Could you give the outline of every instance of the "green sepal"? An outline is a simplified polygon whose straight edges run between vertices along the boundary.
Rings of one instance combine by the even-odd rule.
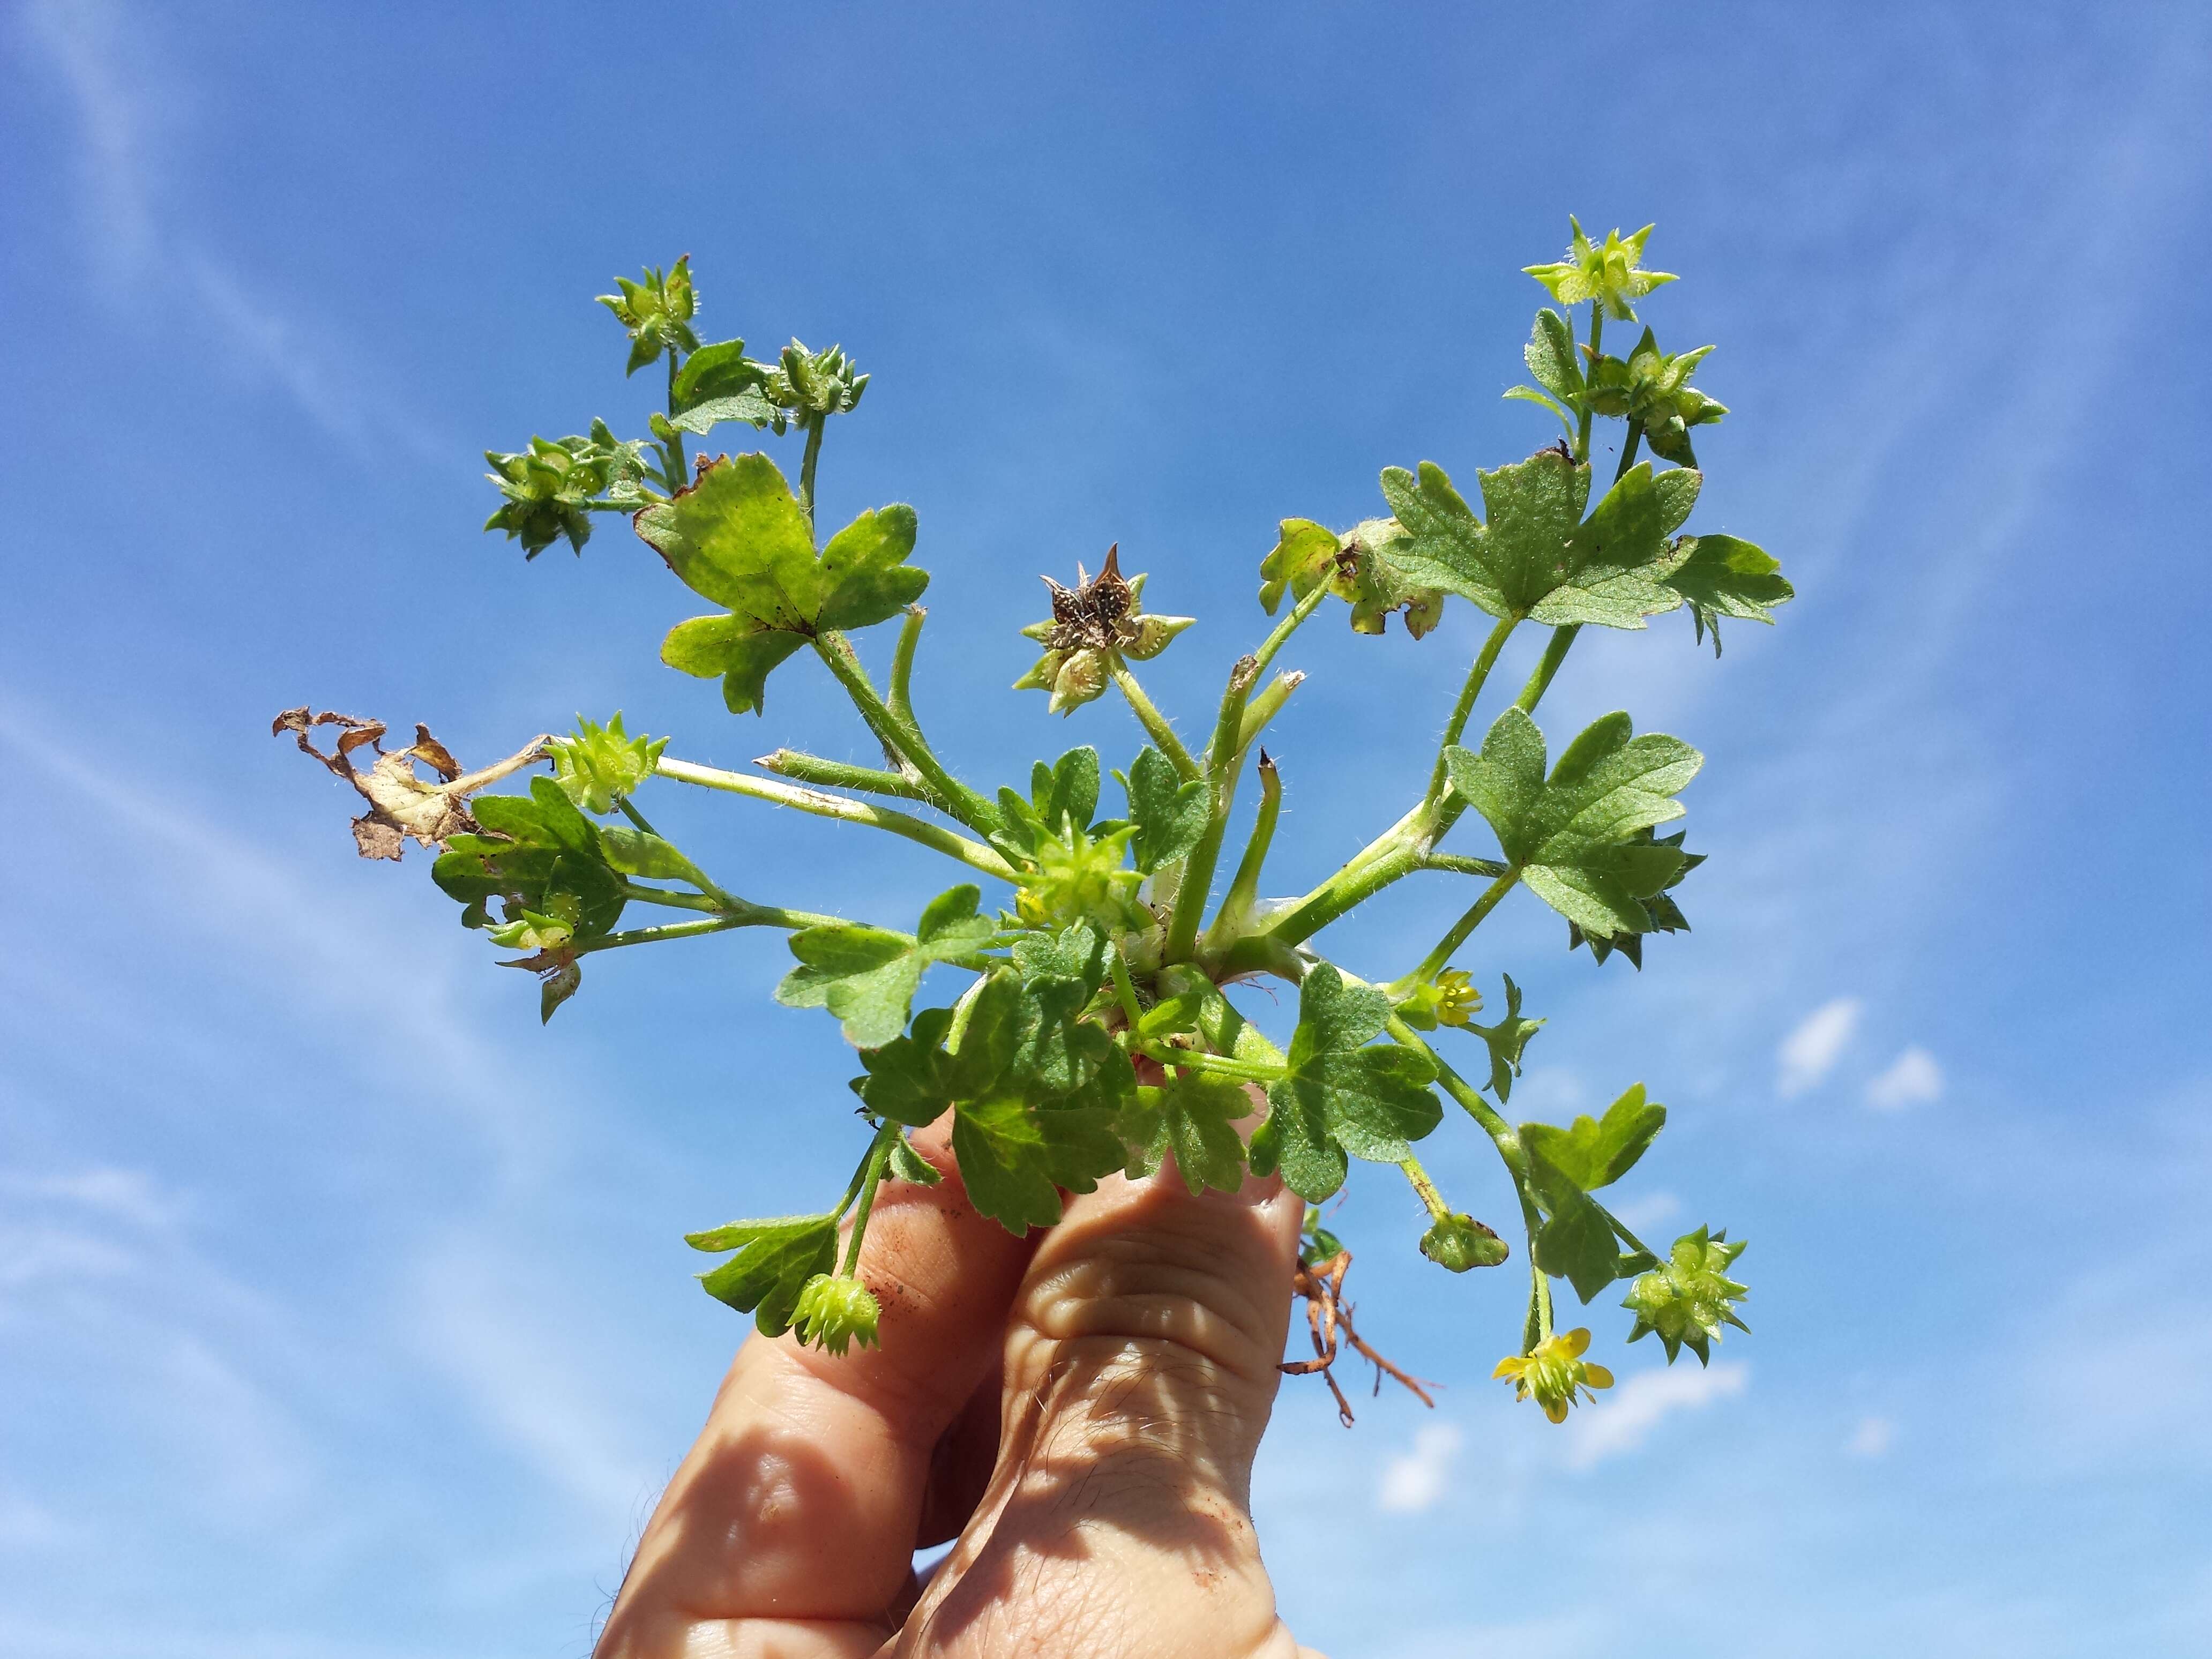
[[[919,1154],[907,1139],[901,1138],[892,1144],[890,1158],[890,1173],[896,1178],[926,1187],[933,1187],[943,1182],[943,1175],[935,1166]]]
[[[1638,1279],[1622,1305],[1637,1314],[1636,1324],[1627,1340],[1633,1341],[1656,1332],[1672,1364],[1685,1345],[1698,1355],[1702,1365],[1710,1360],[1710,1342],[1720,1340],[1723,1324],[1749,1331],[1734,1309],[1735,1302],[1748,1294],[1747,1287],[1727,1277],[1727,1272],[1746,1247],[1746,1241],[1728,1242],[1725,1229],[1714,1233],[1702,1227],[1675,1240],[1668,1260]]]
[[[603,816],[615,812],[618,800],[633,793],[653,771],[669,739],[629,736],[625,730],[620,710],[603,726],[579,715],[576,735],[556,738],[547,745],[557,782],[573,803],[586,811]]]

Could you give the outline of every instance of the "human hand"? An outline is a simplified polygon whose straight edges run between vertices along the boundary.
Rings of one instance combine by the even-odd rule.
[[[1018,1656],[1082,1656],[1084,1659],[1316,1659],[1280,1623],[1249,1512],[1249,1475],[1279,1382],[1303,1203],[1275,1181],[1248,1176],[1240,1193],[1191,1198],[1173,1170],[1072,1198],[1058,1226],[1018,1240],[969,1206],[939,1130],[915,1140],[945,1179],[936,1188],[887,1184],[865,1240],[860,1273],[882,1302],[881,1346],[838,1357],[782,1339],[750,1338],[730,1368],[703,1431],[658,1505],[595,1650],[595,1659],[1009,1659]],[[958,1543],[924,1586],[911,1571],[913,1551],[957,1536]]]

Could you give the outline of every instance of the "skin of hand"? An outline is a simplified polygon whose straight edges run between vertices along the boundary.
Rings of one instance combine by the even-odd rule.
[[[1303,1204],[1274,1180],[1247,1176],[1241,1192],[1191,1197],[1173,1169],[1072,1198],[1059,1225],[1018,1240],[967,1203],[941,1125],[915,1136],[915,1146],[945,1176],[935,1188],[887,1182],[866,1239],[859,1272],[883,1304],[879,1346],[835,1357],[784,1339],[750,1338],[734,1359],[701,1435],[659,1502],[594,1651],[602,1659],[1321,1659],[1294,1641],[1279,1617],[1249,1512],[1249,1472],[1279,1383]],[[913,1551],[957,1536],[956,1547],[923,1586],[911,1571]]]

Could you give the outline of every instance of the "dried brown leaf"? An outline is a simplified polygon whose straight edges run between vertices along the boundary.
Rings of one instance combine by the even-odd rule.
[[[428,848],[441,848],[453,835],[477,832],[479,827],[466,808],[465,797],[543,758],[549,738],[541,735],[516,754],[477,772],[464,775],[459,762],[418,722],[410,748],[386,755],[378,745],[388,729],[384,723],[303,707],[282,711],[272,722],[272,735],[292,734],[299,748],[349,783],[371,809],[353,822],[353,833],[361,857],[398,860],[409,839]],[[340,727],[334,751],[324,751],[313,740],[314,728],[326,725]],[[366,746],[375,750],[378,758],[364,771],[353,763],[353,752]],[[427,781],[416,771],[417,761],[430,768],[439,781]]]

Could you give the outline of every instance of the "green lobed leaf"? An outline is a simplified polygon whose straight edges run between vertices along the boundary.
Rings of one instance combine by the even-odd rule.
[[[1581,1191],[1591,1192],[1613,1183],[1632,1169],[1664,1126],[1667,1115],[1664,1106],[1647,1101],[1644,1086],[1638,1082],[1611,1104],[1601,1121],[1583,1114],[1565,1128],[1538,1123],[1523,1123],[1518,1127],[1521,1139],[1532,1160]]]
[[[698,677],[724,677],[726,701],[733,711],[758,710],[768,672],[822,630],[854,629],[884,620],[919,598],[927,585],[927,574],[904,562],[915,545],[915,521],[911,507],[895,506],[864,513],[835,536],[817,558],[811,527],[779,469],[766,455],[750,453],[707,465],[692,487],[636,514],[635,527],[688,586],[727,608],[727,616],[697,618],[678,625],[664,641],[661,659],[670,665]]]
[[[1210,1188],[1233,1193],[1240,1188],[1245,1168],[1244,1146],[1234,1125],[1253,1111],[1253,1102],[1241,1084],[1192,1072],[1171,1071],[1164,1085],[1139,1088],[1124,1124],[1132,1146],[1128,1174],[1155,1175],[1172,1152],[1181,1177],[1193,1196]]]
[[[1097,749],[1085,745],[1069,750],[1051,767],[1041,761],[1033,763],[1030,805],[1037,823],[1046,835],[1064,836],[1068,830],[1088,831],[1092,826],[1101,785],[1101,766]]]
[[[1517,708],[1508,708],[1493,724],[1479,754],[1456,745],[1445,752],[1453,787],[1489,822],[1510,866],[1524,883],[1584,933],[1597,939],[1649,930],[1652,921],[1642,901],[1662,890],[1683,867],[1680,848],[1638,837],[1638,832],[1682,815],[1674,797],[1703,764],[1699,752],[1678,739],[1654,733],[1636,738],[1628,714],[1615,712],[1595,721],[1571,744],[1547,778],[1545,739],[1532,720]]]
[[[757,1327],[766,1335],[780,1335],[787,1328],[806,1280],[834,1266],[837,1237],[836,1216],[823,1214],[735,1222],[722,1227],[686,1236],[686,1243],[704,1252],[736,1251],[735,1256],[700,1277],[708,1293],[742,1312],[755,1313]]]
[[[1490,1053],[1491,1073],[1488,1085],[1502,1103],[1509,1100],[1512,1079],[1520,1073],[1522,1056],[1527,1043],[1546,1021],[1522,1018],[1522,993],[1509,975],[1503,975],[1506,999],[1505,1018],[1488,1026],[1469,1021],[1468,1030],[1483,1037]]]
[[[986,945],[997,931],[994,919],[976,914],[981,889],[963,884],[932,900],[912,937],[860,923],[824,924],[793,932],[788,946],[799,963],[776,988],[776,1000],[791,1007],[823,1007],[842,1021],[846,1039],[862,1049],[890,1043],[905,1027],[913,996],[928,967],[937,962],[972,954]]]
[[[1014,1095],[998,1095],[956,1105],[951,1141],[967,1193],[977,1210],[1020,1236],[1030,1226],[1051,1226],[1061,1217],[1060,1190],[1091,1192],[1101,1176],[1124,1166],[1127,1154],[1109,1110],[1090,1106],[1039,1106]]]
[[[1779,574],[1779,562],[1753,544],[1723,534],[1684,538],[1678,546],[1684,557],[1666,578],[1668,585],[1687,602],[1699,641],[1708,628],[1712,633],[1717,657],[1721,650],[1718,618],[1723,616],[1772,623],[1771,607],[1794,598],[1794,586]]]
[[[1300,988],[1299,1019],[1288,1052],[1286,1074],[1268,1088],[1272,1121],[1281,1119],[1268,1143],[1289,1184],[1311,1202],[1334,1193],[1345,1176],[1345,1153],[1375,1161],[1398,1162],[1411,1155],[1410,1143],[1429,1134],[1441,1120],[1442,1108],[1431,1087],[1437,1072],[1427,1056],[1399,1046],[1366,1047],[1387,1024],[1392,1010],[1387,995],[1373,986],[1346,984],[1334,966],[1322,962],[1309,969]]]
[[[1694,503],[1701,475],[1684,468],[1655,475],[1647,463],[1630,469],[1584,521],[1590,469],[1556,447],[1511,465],[1479,474],[1487,522],[1479,520],[1440,466],[1424,461],[1416,475],[1393,467],[1382,473],[1382,492],[1407,536],[1390,548],[1387,558],[1405,580],[1465,596],[1493,616],[1526,617],[1548,623],[1592,623],[1640,629],[1646,617],[1675,609],[1683,599],[1662,580],[1688,556],[1667,539]]]

